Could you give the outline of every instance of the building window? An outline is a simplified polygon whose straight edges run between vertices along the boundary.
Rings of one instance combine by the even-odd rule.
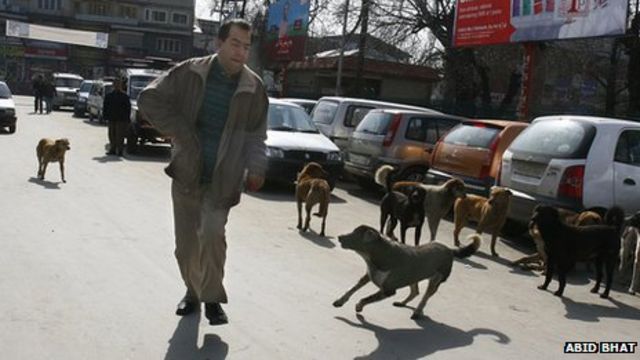
[[[38,8],[42,10],[61,10],[62,6],[61,5],[62,0],[38,0]]]
[[[189,19],[187,14],[179,13],[173,13],[172,16],[173,14],[172,20],[174,24],[187,25]]]
[[[130,19],[137,19],[138,15],[137,10],[138,9],[132,6],[121,5],[120,8],[120,17]]]
[[[168,21],[168,15],[167,11],[160,10],[146,9],[145,12],[145,20],[150,22],[163,23],[167,23]]]
[[[156,41],[156,49],[161,52],[172,53],[178,54],[182,52],[182,43],[180,40],[163,38],[158,38]]]
[[[91,15],[106,16],[108,13],[108,5],[104,3],[98,2],[92,2],[88,4],[88,13]]]

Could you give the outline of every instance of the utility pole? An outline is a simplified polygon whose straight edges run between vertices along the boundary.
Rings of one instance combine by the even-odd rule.
[[[335,95],[338,96],[342,95],[341,92],[342,70],[343,66],[344,50],[346,42],[347,23],[348,19],[349,4],[349,0],[346,0],[345,7],[343,22],[342,37],[341,41],[340,52],[338,62],[338,66],[336,86]]]
[[[358,97],[362,97],[364,94],[363,75],[365,58],[366,48],[366,41],[368,34],[368,24],[369,14],[370,0],[362,0],[362,6],[361,19],[362,23],[359,41],[358,59],[357,63],[356,74],[356,87],[355,91]]]

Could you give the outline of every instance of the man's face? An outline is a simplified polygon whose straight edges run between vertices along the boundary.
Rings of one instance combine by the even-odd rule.
[[[225,70],[233,74],[237,73],[242,70],[243,66],[248,60],[251,43],[251,33],[235,25],[231,26],[229,34],[226,40],[222,41],[219,39],[217,40],[218,52],[218,58]]]

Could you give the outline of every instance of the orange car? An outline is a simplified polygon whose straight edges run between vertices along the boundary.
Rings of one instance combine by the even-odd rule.
[[[467,186],[468,191],[486,196],[498,177],[503,153],[515,138],[527,127],[528,123],[516,121],[498,120],[479,120],[475,119],[464,122],[453,128],[437,143],[432,155],[431,167],[427,174],[426,181],[433,184],[439,184],[453,177],[461,178]]]

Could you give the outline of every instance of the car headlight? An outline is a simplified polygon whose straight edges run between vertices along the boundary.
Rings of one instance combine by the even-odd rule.
[[[329,154],[328,152],[327,159],[329,161],[341,161],[343,160],[342,153],[340,152],[330,152]]]
[[[281,149],[272,147],[267,147],[266,149],[266,153],[267,157],[274,158],[284,158],[284,153]]]

